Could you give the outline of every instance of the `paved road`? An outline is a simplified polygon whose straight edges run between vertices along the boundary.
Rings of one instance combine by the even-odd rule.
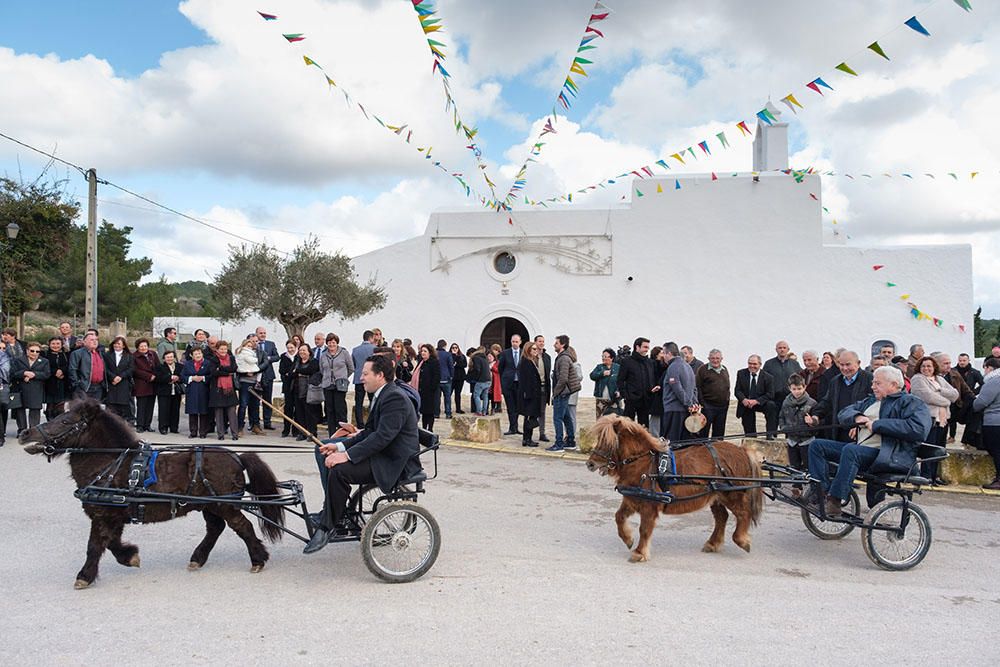
[[[83,560],[88,524],[73,496],[65,460],[50,465],[10,444],[0,450],[0,626],[4,664],[84,665],[112,659],[137,664],[367,664],[419,660],[441,663],[619,664],[629,662],[758,664],[944,661],[950,664],[997,664],[995,633],[1000,614],[1000,579],[995,575],[1000,546],[996,499],[933,494],[922,501],[934,527],[934,544],[924,564],[905,574],[877,570],[863,554],[857,532],[840,542],[821,542],[806,533],[796,512],[769,503],[748,555],[729,542],[721,555],[698,551],[709,533],[710,513],[665,518],[654,537],[651,563],[632,565],[612,526],[617,497],[607,483],[576,462],[448,448],[441,453],[442,471],[424,501],[441,523],[444,544],[437,564],[425,578],[408,585],[382,585],[367,572],[356,544],[332,545],[312,556],[301,555],[301,544],[289,539],[271,548],[272,559],[263,574],[250,574],[246,551],[232,532],[224,535],[204,570],[192,573],[184,568],[204,526],[197,514],[168,524],[126,528],[126,537],[142,546],[142,569],[126,569],[107,557],[96,585],[87,591],[73,591],[72,582]],[[281,476],[305,481],[311,503],[319,500],[318,478],[309,460],[274,454],[268,458]]]

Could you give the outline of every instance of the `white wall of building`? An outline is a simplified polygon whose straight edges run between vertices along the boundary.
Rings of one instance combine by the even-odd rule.
[[[433,213],[424,235],[360,256],[353,261],[362,280],[374,274],[390,293],[385,309],[354,322],[326,321],[309,329],[337,332],[346,346],[356,345],[364,329],[379,326],[387,338],[410,337],[417,343],[446,339],[465,348],[477,345],[483,328],[494,317],[518,317],[532,333],[568,334],[585,370],[599,362],[601,348],[629,343],[640,334],[657,344],[670,340],[693,346],[702,360],[713,346],[721,349],[731,370],[742,367],[749,353],[773,356],[774,341],[787,338],[794,352],[850,347],[865,357],[875,339],[891,339],[901,349],[919,341],[928,349],[956,353],[972,350],[971,250],[968,246],[880,247],[824,246],[819,203],[808,195],[821,193],[819,176],[808,176],[802,184],[783,174],[761,174],[756,182],[749,174],[712,181],[710,175],[691,175],[661,179],[644,179],[633,184],[633,203],[605,209],[514,212],[515,226],[507,225],[507,215],[472,210]],[[900,295],[903,290],[925,311],[946,321],[942,327],[913,319]],[[518,258],[517,269],[502,277],[491,268],[494,255],[505,248]],[[953,325],[966,323],[964,334]]]

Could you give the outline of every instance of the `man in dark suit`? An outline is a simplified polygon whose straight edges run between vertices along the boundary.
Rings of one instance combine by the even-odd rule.
[[[534,339],[535,344],[540,352],[544,372],[542,380],[542,400],[540,408],[539,421],[539,440],[543,442],[550,442],[545,432],[546,414],[546,407],[551,401],[552,358],[545,349],[545,339],[543,335],[536,335]]]
[[[747,367],[738,371],[734,392],[737,402],[736,416],[741,419],[745,435],[757,432],[756,421],[756,413],[760,412],[766,415],[774,396],[773,378],[761,368],[761,358],[757,355],[752,355],[748,358]]]
[[[67,355],[71,353],[82,341],[79,341],[78,337],[72,334],[72,325],[68,322],[62,322],[59,326],[60,337],[63,342],[63,350]]]
[[[272,423],[273,410],[268,404],[272,402],[273,386],[276,377],[273,364],[279,360],[280,356],[274,342],[266,339],[266,328],[257,326],[255,333],[257,338],[258,358],[263,357],[260,365],[261,375],[261,396],[268,403],[264,403],[262,409],[264,430],[274,430]]]
[[[505,406],[508,413],[509,427],[505,435],[511,435],[521,433],[518,429],[518,420],[519,414],[517,409],[518,381],[517,370],[521,355],[521,336],[515,333],[511,338],[511,347],[502,351],[498,363],[498,370],[500,375],[501,387]]]
[[[832,428],[819,432],[816,436],[840,442],[850,442],[854,440],[851,428],[846,428],[838,425],[837,417],[841,410],[862,400],[872,392],[873,375],[860,368],[860,357],[854,351],[846,350],[840,353],[836,361],[841,373],[830,381],[826,392],[806,418],[808,426],[826,425]]]
[[[383,492],[389,493],[399,480],[411,477],[421,470],[420,461],[412,456],[419,451],[416,415],[409,397],[394,384],[394,361],[384,355],[373,355],[365,361],[362,376],[365,391],[373,395],[369,416],[364,429],[353,437],[342,442],[323,445],[320,451],[327,456],[325,464],[328,469],[326,497],[320,525],[303,551],[308,555],[325,547],[334,531],[348,531],[355,528],[344,526],[342,522],[350,494],[350,484],[377,484]]]

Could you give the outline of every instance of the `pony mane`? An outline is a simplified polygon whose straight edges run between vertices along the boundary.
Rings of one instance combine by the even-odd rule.
[[[77,401],[69,406],[68,412],[76,412],[89,419],[94,427],[100,430],[96,433],[92,432],[86,433],[80,438],[79,443],[81,447],[109,448],[120,447],[124,449],[136,445],[139,439],[135,433],[125,420],[113,413],[103,409],[100,403],[91,399]]]
[[[639,444],[642,451],[663,451],[667,449],[660,440],[650,435],[644,426],[630,419],[613,414],[604,416],[596,421],[592,431],[596,437],[596,444],[595,449],[608,454],[625,456],[621,451],[623,438],[635,441]]]

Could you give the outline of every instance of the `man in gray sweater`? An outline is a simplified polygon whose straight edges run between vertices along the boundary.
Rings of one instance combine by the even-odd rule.
[[[983,446],[990,454],[993,459],[995,470],[995,477],[993,481],[982,488],[992,490],[1000,490],[1000,358],[994,357],[988,357],[984,363],[984,381],[979,393],[974,400],[973,409],[977,412],[983,412],[982,440]]]
[[[694,372],[689,364],[685,362],[675,342],[666,342],[663,347],[661,354],[667,366],[663,376],[661,391],[664,411],[661,420],[661,436],[669,441],[674,442],[689,438],[691,434],[684,428],[684,422],[687,416],[698,409],[696,391],[696,384]]]

